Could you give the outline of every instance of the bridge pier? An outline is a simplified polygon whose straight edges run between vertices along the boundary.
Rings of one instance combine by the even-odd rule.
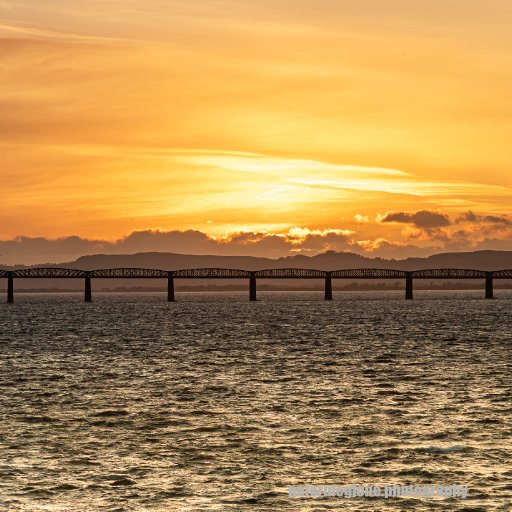
[[[332,290],[332,279],[330,273],[328,273],[325,278],[325,290],[324,299],[329,301],[333,299]]]
[[[492,299],[494,298],[493,287],[493,275],[490,271],[486,276],[485,289],[485,298],[488,299]]]
[[[168,276],[167,298],[168,303],[169,302],[173,302],[176,300],[175,299],[174,278],[172,273],[169,273]]]
[[[406,282],[405,299],[408,300],[412,300],[413,298],[413,280],[412,273],[408,272],[406,275]]]
[[[91,278],[89,274],[86,274],[85,279],[85,302],[92,302],[92,293]]]
[[[8,274],[7,295],[7,303],[14,303],[14,283],[13,272],[9,270]]]
[[[253,272],[251,272],[249,280],[249,300],[252,301],[257,301],[257,294],[256,277]]]

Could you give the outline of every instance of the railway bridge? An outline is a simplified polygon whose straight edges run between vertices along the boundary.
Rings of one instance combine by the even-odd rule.
[[[251,271],[247,270],[223,268],[196,268],[172,270],[164,270],[145,268],[118,268],[91,270],[85,270],[56,267],[44,267],[40,268],[26,268],[15,270],[0,270],[0,278],[7,278],[7,303],[14,303],[14,281],[18,279],[84,279],[84,297],[86,302],[92,302],[92,280],[103,279],[156,279],[167,280],[167,300],[171,302],[175,301],[175,279],[243,279],[248,281],[249,300],[257,301],[257,279],[324,279],[324,300],[332,300],[333,296],[332,283],[333,279],[354,280],[366,279],[383,280],[388,279],[403,280],[405,284],[405,298],[409,300],[413,299],[413,283],[415,279],[442,280],[462,279],[481,280],[485,282],[485,298],[490,299],[494,298],[493,285],[494,279],[512,279],[512,269],[495,271],[450,268],[407,271],[403,270],[367,268],[333,270],[329,271],[299,268],[280,268]]]

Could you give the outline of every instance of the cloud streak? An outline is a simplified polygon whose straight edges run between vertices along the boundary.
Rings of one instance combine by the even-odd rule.
[[[26,26],[10,23],[0,22],[0,36],[5,34],[9,35],[22,36],[30,38],[48,40],[82,43],[122,43],[135,42],[135,40],[121,38],[90,35],[86,35],[75,33],[70,33],[45,29],[36,27]]]

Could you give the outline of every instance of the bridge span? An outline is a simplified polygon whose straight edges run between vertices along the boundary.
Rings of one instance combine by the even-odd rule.
[[[0,270],[0,278],[7,278],[7,303],[14,303],[14,279],[83,279],[85,302],[92,302],[92,279],[167,279],[167,300],[171,302],[175,301],[175,279],[247,279],[249,283],[249,300],[257,301],[257,279],[324,279],[324,300],[333,300],[332,279],[373,279],[377,280],[390,279],[405,281],[405,298],[409,300],[413,299],[413,279],[447,280],[456,279],[479,279],[485,281],[485,298],[490,299],[494,297],[493,285],[494,279],[512,279],[512,269],[493,271],[448,268],[407,271],[402,270],[366,268],[333,270],[329,271],[298,268],[286,268],[266,269],[253,271],[237,269],[219,268],[198,268],[171,270],[165,270],[142,268],[121,268],[86,270],[56,267],[44,267],[40,268],[26,268],[15,270]]]

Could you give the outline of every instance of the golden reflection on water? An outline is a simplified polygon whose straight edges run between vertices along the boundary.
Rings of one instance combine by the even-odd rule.
[[[318,293],[260,293],[261,302],[248,304],[246,294],[182,294],[178,303],[166,304],[160,295],[96,295],[93,304],[82,304],[77,296],[18,295],[16,305],[0,305],[0,396],[3,404],[0,428],[0,501],[4,510],[51,511],[207,511],[281,510],[311,512],[330,508],[356,511],[445,510],[504,511],[512,500],[510,444],[512,345],[511,314],[512,295],[503,292],[499,300],[485,302],[476,292],[417,293],[417,300],[405,302],[401,293],[370,293],[339,294],[332,303],[322,301]],[[287,485],[300,484],[468,484],[468,499],[360,498],[289,499]]]

